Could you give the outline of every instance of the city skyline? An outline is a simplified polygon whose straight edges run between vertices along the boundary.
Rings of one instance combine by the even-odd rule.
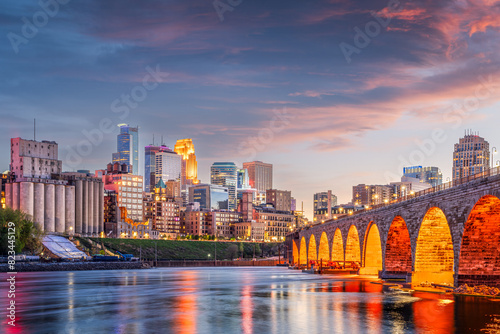
[[[60,144],[60,156],[65,170],[103,169],[116,149],[116,124],[126,122],[140,127],[140,174],[144,174],[143,147],[150,143],[153,134],[165,136],[165,142],[172,148],[177,139],[192,137],[196,147],[200,180],[208,182],[210,165],[216,161],[234,161],[238,166],[247,161],[259,160],[274,164],[276,189],[291,190],[298,203],[304,201],[307,214],[312,217],[312,195],[331,188],[341,204],[350,201],[352,186],[359,183],[386,184],[402,173],[402,168],[415,165],[437,166],[443,170],[443,181],[451,176],[453,148],[466,129],[476,129],[494,147],[499,145],[496,130],[490,124],[498,124],[498,51],[497,20],[486,20],[498,14],[498,9],[487,2],[430,4],[421,2],[405,4],[392,14],[386,2],[325,3],[305,4],[291,1],[287,6],[262,2],[244,2],[220,19],[212,4],[201,1],[189,4],[151,4],[138,15],[135,3],[118,7],[102,3],[64,5],[34,37],[19,45],[17,54],[7,38],[1,45],[5,81],[1,83],[3,104],[0,128],[0,169],[8,170],[9,138],[32,139],[32,118],[37,118],[37,139],[54,140]],[[367,23],[376,21],[369,11],[392,18],[390,24],[347,61],[340,47],[342,43],[353,45],[357,27],[363,31]],[[2,34],[21,33],[23,16],[31,19],[40,9],[38,3],[19,2],[4,5]],[[121,101],[121,95],[145,90],[148,96],[131,107]],[[89,154],[79,159],[71,154],[85,141],[91,142]],[[131,19],[112,23],[116,16]],[[92,27],[82,23],[90,19],[96,24]],[[99,132],[101,128],[113,128],[113,132]],[[168,18],[149,14],[163,12]],[[146,77],[148,90],[141,85]]]

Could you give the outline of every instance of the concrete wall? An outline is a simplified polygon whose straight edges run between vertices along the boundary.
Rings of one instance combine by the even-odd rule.
[[[56,227],[55,222],[55,185],[51,184],[45,184],[45,197],[44,224],[44,228],[45,232],[55,232]]]
[[[34,222],[42,231],[44,230],[45,214],[44,216],[45,208],[45,184],[41,183],[35,183],[34,186]]]

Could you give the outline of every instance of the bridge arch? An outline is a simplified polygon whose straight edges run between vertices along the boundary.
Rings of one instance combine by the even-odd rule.
[[[309,242],[308,251],[308,258],[307,256],[308,261],[316,261],[317,259],[317,246],[315,238],[313,234],[311,234]]]
[[[338,228],[336,228],[333,239],[331,257],[332,261],[344,261],[344,248],[341,230]]]
[[[346,242],[345,259],[345,261],[352,261],[361,263],[361,256],[360,247],[359,236],[357,228],[353,225],[351,225],[349,229],[349,230]]]
[[[305,237],[302,237],[301,239],[299,251],[299,261],[298,261],[300,265],[307,264],[307,248],[306,241]]]
[[[414,272],[412,276],[412,283],[418,285],[423,282],[443,283],[454,284],[454,254],[452,238],[449,225],[446,217],[441,208],[433,207],[428,210],[421,223],[416,246]]]
[[[386,244],[385,259],[385,272],[392,274],[404,274],[412,272],[412,254],[410,234],[405,221],[401,216],[396,216],[392,222],[389,230]]]
[[[360,274],[369,275],[377,275],[383,268],[382,246],[379,229],[377,225],[372,221],[368,226],[365,235],[364,245],[363,252],[363,268],[360,269]]]
[[[328,238],[326,232],[322,232],[319,245],[318,256],[318,261],[322,261],[325,266],[327,263],[330,259],[330,254]]]
[[[292,252],[293,258],[293,264],[299,263],[299,249],[295,240],[293,242],[292,240],[293,248],[293,254]]]
[[[458,266],[458,284],[480,285],[482,284],[492,286],[500,287],[500,198],[489,195],[483,197],[476,203],[467,220],[464,227]]]

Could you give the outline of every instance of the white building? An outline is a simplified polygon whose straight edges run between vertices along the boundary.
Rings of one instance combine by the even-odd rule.
[[[52,174],[60,174],[62,171],[62,161],[58,160],[58,143],[51,141],[45,141],[39,142],[32,140],[26,140],[19,138],[11,138],[11,156],[10,171],[15,174],[16,180],[19,180],[23,178],[38,178],[49,179]]]
[[[175,153],[175,152],[164,151],[155,153],[155,184],[157,184],[161,178],[165,182],[172,180],[176,181],[180,181],[181,177],[182,167],[182,156]]]

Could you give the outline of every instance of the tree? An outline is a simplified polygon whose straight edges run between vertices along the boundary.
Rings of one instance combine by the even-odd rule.
[[[228,256],[231,260],[234,260],[235,257],[237,257],[238,251],[238,246],[233,244],[227,248],[227,252]]]
[[[241,258],[244,258],[244,247],[243,243],[239,243],[239,251],[241,255]]]
[[[29,251],[36,254],[40,252],[43,248],[42,241],[43,237],[43,233],[31,220],[30,216],[18,210],[14,210],[10,208],[0,209],[0,253],[7,255],[9,250],[8,245],[8,234],[14,232],[15,238],[15,252],[20,253],[23,251]],[[8,223],[13,222],[16,226],[9,229]]]

